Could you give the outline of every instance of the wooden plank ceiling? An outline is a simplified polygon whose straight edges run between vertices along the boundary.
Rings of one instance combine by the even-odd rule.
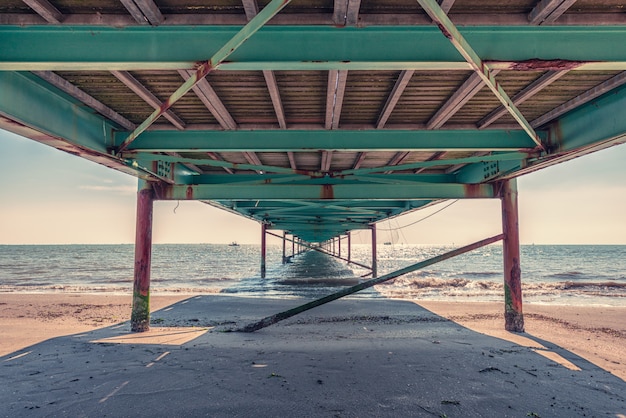
[[[455,71],[371,68],[359,69],[212,71],[157,119],[146,131],[206,132],[341,131],[351,132],[426,131],[522,131],[522,127],[474,69],[469,67]],[[402,165],[399,170],[387,169],[377,174],[436,175],[456,175],[466,164],[462,159],[497,154],[497,150],[449,149],[364,149],[352,148],[252,150],[224,149],[211,149],[151,153],[181,159],[166,162],[185,168],[198,178],[214,175],[214,182],[229,184],[224,176],[263,176],[265,167],[281,167],[316,180],[346,171]],[[0,2],[0,27],[78,27],[82,26],[171,28],[198,25],[242,27],[269,4],[267,0],[7,0]],[[148,69],[103,69],[32,69],[32,74],[75,99],[122,131],[131,132],[159,109],[194,72],[187,68],[167,70]],[[561,116],[626,83],[626,76],[620,67],[576,72],[572,68],[502,69],[495,67],[490,72],[534,130],[546,130]],[[496,27],[563,26],[624,27],[625,20],[624,0],[439,0],[439,5],[456,27]],[[380,208],[369,209],[357,199],[335,199],[336,207],[323,206],[315,199],[303,199],[302,206],[285,198],[280,206],[258,198],[251,206],[243,203],[251,199],[211,199],[212,203],[317,241],[350,229],[440,201],[439,197],[427,198],[418,195],[414,198],[381,200]],[[266,26],[357,27],[434,26],[433,19],[416,0],[294,0],[268,22]],[[523,174],[523,168],[512,173],[499,172],[486,182]],[[290,204],[298,219],[284,217]],[[441,160],[439,165],[410,165]],[[174,176],[169,177],[170,183],[183,184]],[[138,154],[128,150],[125,159]]]

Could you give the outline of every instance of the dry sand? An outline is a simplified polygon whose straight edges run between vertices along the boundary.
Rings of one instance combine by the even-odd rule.
[[[520,345],[540,348],[550,343],[570,351],[626,381],[626,307],[589,307],[571,306],[525,305],[526,336],[517,336],[503,330],[502,305],[497,303],[479,303],[437,302],[418,302],[425,309],[477,332],[511,341]],[[37,294],[5,293],[0,295],[0,357],[51,338],[85,332],[123,322],[129,318],[131,306],[131,296],[103,294]],[[151,297],[151,308],[153,312],[190,297],[189,295],[157,295]]]
[[[526,305],[527,334],[503,333],[501,304],[427,302],[423,303],[385,299],[343,299],[314,309],[254,333],[225,332],[298,305],[300,300],[249,298],[226,295],[160,296],[153,297],[153,327],[148,333],[129,333],[130,296],[61,294],[42,295],[0,294],[0,348],[8,355],[0,356],[0,417],[65,416],[164,416],[265,417],[288,416],[331,417],[526,417],[586,417],[601,416],[626,417],[626,374],[624,370],[625,308],[581,308]]]

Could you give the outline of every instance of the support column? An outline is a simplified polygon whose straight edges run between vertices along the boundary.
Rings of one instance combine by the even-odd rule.
[[[267,225],[264,223],[262,223],[262,227],[261,248],[261,278],[265,278],[266,276],[266,233]]]
[[[505,309],[505,329],[508,331],[519,332],[524,332],[524,324],[522,306],[520,255],[518,204],[518,195],[516,179],[501,182],[502,187],[500,196],[502,205],[503,245],[504,283]]]
[[[292,258],[295,257],[295,244],[296,238],[292,233],[292,242],[291,240],[292,248]]]
[[[377,255],[376,230],[376,226],[375,224],[371,224],[370,226],[372,234],[372,277],[375,278],[377,277]]]
[[[347,236],[347,247],[348,257],[347,255],[348,264],[350,264],[351,260],[351,233],[352,232],[348,231]]]
[[[282,246],[282,264],[286,264],[286,231],[283,231]]]
[[[139,187],[137,198],[136,230],[135,247],[134,278],[133,295],[131,319],[131,332],[144,332],[149,330],[150,316],[149,294],[150,290],[151,249],[152,239],[152,224],[154,193],[151,183],[139,180]]]
[[[341,258],[341,235],[339,235],[338,238],[338,257]]]

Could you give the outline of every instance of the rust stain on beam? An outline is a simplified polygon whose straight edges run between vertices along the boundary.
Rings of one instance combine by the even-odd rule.
[[[329,184],[322,185],[322,186],[320,198],[324,200],[333,200],[334,198],[334,193],[333,186]]]

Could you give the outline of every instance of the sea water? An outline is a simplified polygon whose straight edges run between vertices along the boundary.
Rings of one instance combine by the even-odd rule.
[[[158,244],[153,246],[151,282],[151,291],[156,294],[181,293],[187,294],[222,293],[250,296],[292,298],[298,297],[315,298],[367,280],[368,270],[312,251],[302,254],[283,265],[281,246],[268,246],[266,278],[260,278],[260,247],[256,245],[231,246],[216,244]],[[0,292],[103,292],[127,294],[132,291],[134,257],[134,245],[0,245]],[[521,247],[523,295],[526,302],[549,304],[626,306],[626,245],[526,245]],[[460,301],[499,301],[503,300],[502,248],[500,244],[494,244],[408,274],[360,293],[356,297],[385,297]],[[378,246],[377,264],[379,276],[443,253],[455,247],[449,246],[396,244]],[[371,265],[371,249],[369,245],[352,245],[351,260]],[[345,241],[342,256],[347,258]]]

